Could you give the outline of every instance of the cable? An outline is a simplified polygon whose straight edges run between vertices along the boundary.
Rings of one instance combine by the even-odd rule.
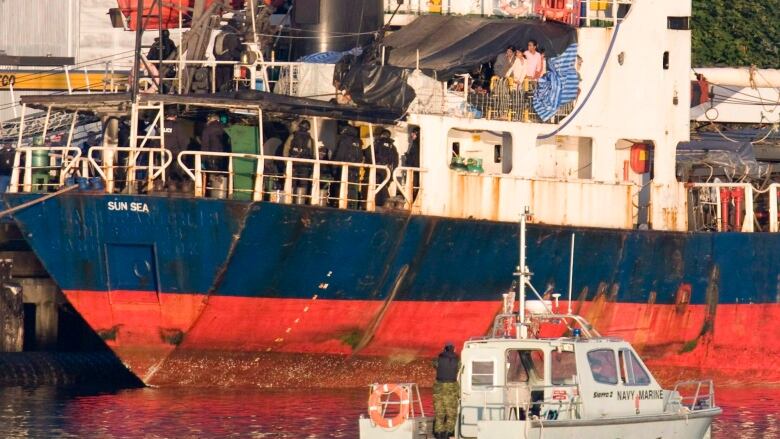
[[[569,125],[574,120],[578,114],[586,105],[599,83],[610,57],[619,33],[622,22],[617,22],[610,44],[604,58],[601,66],[592,86],[591,87],[582,103],[573,111],[562,125],[550,133],[544,135],[538,136],[538,139],[547,139],[556,135]]]

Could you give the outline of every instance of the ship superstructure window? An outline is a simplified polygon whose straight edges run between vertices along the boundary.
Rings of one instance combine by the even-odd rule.
[[[650,385],[650,377],[643,367],[634,353],[628,349],[621,349],[619,352],[619,358],[621,381],[624,385]]]
[[[618,383],[617,369],[616,368],[614,351],[610,349],[599,349],[588,352],[587,356],[593,378],[597,383],[614,385]]]
[[[517,383],[523,383],[528,382],[530,378],[534,381],[544,382],[544,352],[540,350],[508,350],[506,354],[506,384]]]
[[[668,70],[670,66],[670,56],[669,51],[665,51],[663,54],[663,58],[662,62],[663,68],[664,70]]]
[[[494,386],[494,380],[495,362],[492,360],[476,360],[471,363],[471,388],[478,387]]]
[[[565,351],[558,352],[557,350],[552,352],[551,357],[551,379],[553,385],[573,385],[577,382],[576,378],[577,374],[575,352]]]
[[[458,171],[467,171],[472,173],[499,174],[509,174],[512,170],[512,135],[504,132],[464,130],[452,128],[448,134],[449,155],[447,159],[451,169]]]

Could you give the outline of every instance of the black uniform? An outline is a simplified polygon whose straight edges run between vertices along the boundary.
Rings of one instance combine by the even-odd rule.
[[[374,142],[374,146],[375,164],[386,166],[389,168],[391,179],[394,169],[399,165],[399,155],[395,146],[393,139],[385,136],[377,138]],[[389,196],[388,187],[389,189],[389,182],[377,193],[376,200],[377,206],[383,206]],[[384,175],[378,175],[377,180],[383,179]]]
[[[208,123],[201,134],[201,143],[203,152],[228,152],[227,140],[227,136],[222,125],[219,121],[214,120]],[[222,158],[212,157],[204,161],[209,171],[227,171],[227,161]]]
[[[305,159],[314,159],[314,142],[308,131],[300,129],[292,134],[289,140],[289,143],[285,149],[285,155],[290,158]],[[293,163],[294,186],[309,188],[309,182],[305,179],[310,179],[314,168],[311,164]]]
[[[187,150],[191,141],[190,137],[186,132],[182,122],[177,119],[165,119],[164,124],[163,132],[165,148],[171,151],[173,162],[169,169],[169,177],[172,183],[176,184],[186,180],[186,176],[184,172],[178,164],[177,158],[181,152]]]
[[[342,134],[339,137],[333,157],[333,161],[356,163],[362,163],[363,159],[363,155],[360,138],[357,129],[351,126],[347,126],[342,130]],[[356,208],[358,203],[359,183],[359,169],[356,167],[350,167],[348,175],[348,192],[347,196],[351,208]],[[343,168],[339,166],[332,172],[336,179],[340,181]],[[339,198],[338,192],[340,185],[332,185],[332,191],[336,192],[331,196],[334,198]]]

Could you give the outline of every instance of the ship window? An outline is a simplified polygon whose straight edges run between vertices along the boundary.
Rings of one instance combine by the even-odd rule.
[[[668,16],[667,19],[667,25],[668,29],[675,30],[690,30],[690,17],[676,17]]]
[[[473,361],[471,364],[471,386],[474,387],[494,386],[494,361],[489,360],[487,361]]]
[[[593,378],[598,383],[615,385],[618,381],[617,372],[615,362],[614,351],[610,349],[601,349],[588,352],[587,356]]]
[[[628,349],[621,349],[619,352],[619,357],[621,380],[624,385],[649,385],[651,380],[648,374],[643,367],[634,353]]]
[[[544,381],[544,352],[540,350],[508,350],[506,354],[506,383],[527,383],[532,375],[535,381]]]
[[[662,62],[663,68],[664,70],[668,70],[670,66],[670,58],[669,51],[665,51],[663,54],[663,58]]]
[[[576,384],[576,379],[577,373],[575,356],[574,352],[567,352],[569,351],[558,352],[557,350],[552,352],[551,359],[551,379],[553,385],[572,385]]]

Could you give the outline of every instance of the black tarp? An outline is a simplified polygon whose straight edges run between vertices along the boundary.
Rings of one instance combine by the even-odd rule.
[[[415,69],[419,50],[420,69],[443,81],[461,73],[468,73],[481,64],[492,61],[510,45],[524,48],[530,39],[537,40],[539,48],[543,48],[548,59],[559,55],[570,45],[576,42],[576,30],[570,26],[555,22],[526,19],[503,19],[472,17],[430,15],[420,17],[408,25],[386,37],[383,42],[386,48],[386,65],[408,69]]]
[[[409,71],[418,67],[417,61],[419,52],[419,69],[443,82],[458,74],[470,72],[482,64],[493,61],[510,45],[525,47],[530,39],[536,40],[540,48],[544,48],[547,59],[560,55],[567,47],[576,42],[576,30],[570,26],[554,22],[545,22],[529,19],[505,19],[432,15],[418,17],[415,21],[386,37],[378,43],[384,47],[385,61],[384,66],[377,57],[382,53],[381,47],[367,49],[361,57],[345,57],[336,67],[336,79],[358,105],[371,105],[404,112],[415,97],[415,92],[406,82]]]

